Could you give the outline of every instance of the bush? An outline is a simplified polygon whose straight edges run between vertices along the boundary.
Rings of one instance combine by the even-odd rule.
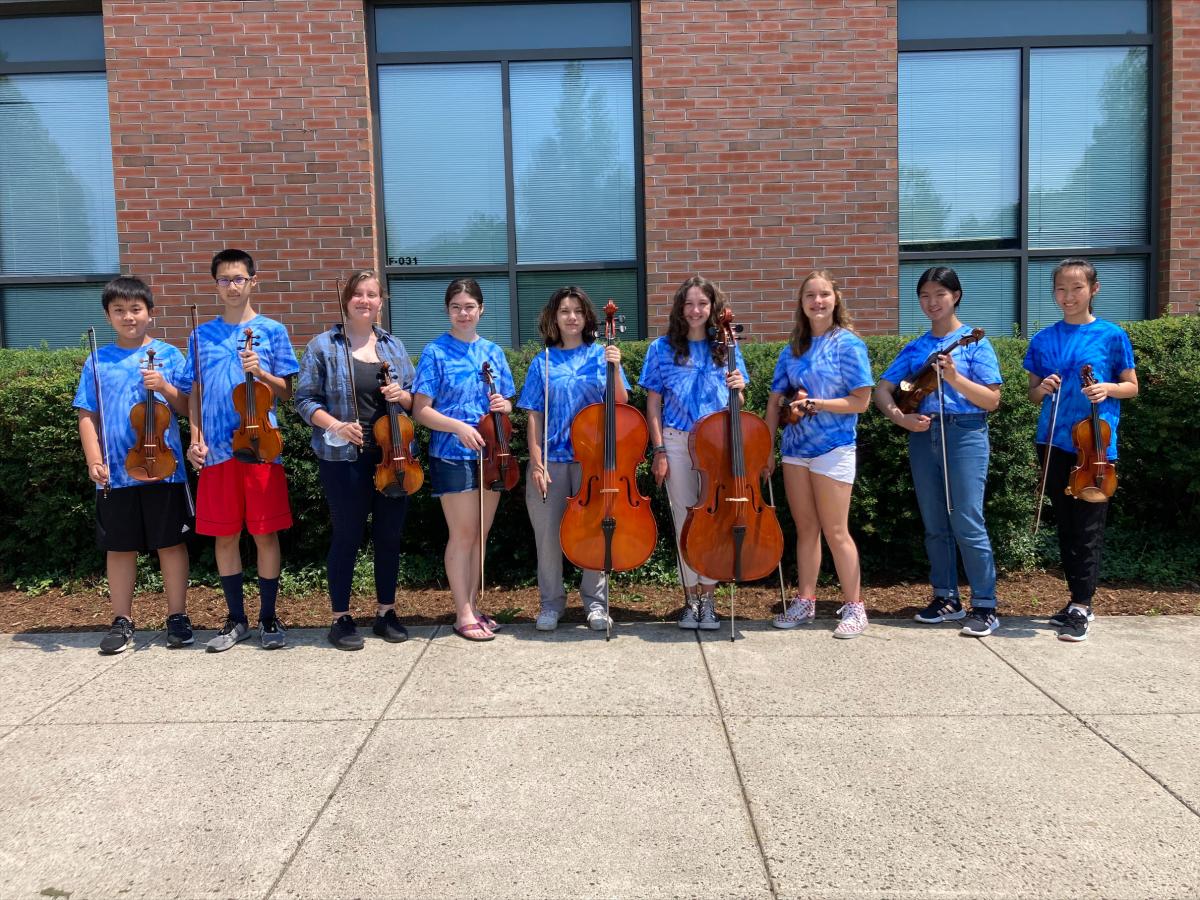
[[[1167,584],[1196,579],[1195,535],[1200,532],[1200,449],[1192,406],[1200,387],[1200,318],[1186,317],[1129,324],[1142,388],[1139,399],[1123,405],[1119,490],[1113,501],[1105,575]],[[94,547],[93,488],[86,476],[71,402],[85,355],[82,350],[0,350],[0,578],[21,583],[59,582],[103,573],[103,557]],[[1026,401],[1026,377],[1021,365],[1027,342],[1014,338],[994,339],[1005,381],[1000,409],[990,417],[992,456],[988,480],[987,519],[1000,569],[1018,570],[1056,559],[1052,540],[1033,541],[1031,532],[1038,475],[1032,442],[1037,409]],[[858,476],[851,511],[851,527],[859,543],[865,573],[876,578],[922,578],[926,570],[921,523],[909,472],[905,433],[872,410],[860,417]],[[295,525],[284,537],[285,569],[305,583],[319,583],[329,536],[328,514],[309,445],[309,428],[286,406],[280,416]],[[537,568],[522,488],[501,497],[498,528],[493,531],[490,558],[505,562],[489,569],[489,579],[531,584]],[[427,488],[412,498],[406,532],[405,582],[433,583],[444,579],[441,562],[446,533],[440,507]],[[653,498],[660,531],[659,547],[649,564],[630,578],[673,579],[674,556],[667,505],[643,464],[638,475],[643,492]],[[781,343],[746,343],[742,348],[751,377],[746,406],[762,414]],[[902,337],[878,336],[867,339],[873,368],[877,377],[903,345]],[[210,541],[199,539],[192,550],[195,578],[216,582]],[[626,372],[636,381],[648,342],[622,344]],[[537,347],[509,353],[515,381],[520,385]],[[784,534],[792,533],[779,471],[773,484]],[[513,451],[525,458],[525,415],[514,413]],[[645,392],[635,386],[630,401],[644,410]],[[790,569],[794,552],[788,539],[784,563]],[[423,453],[429,434],[417,429]]]

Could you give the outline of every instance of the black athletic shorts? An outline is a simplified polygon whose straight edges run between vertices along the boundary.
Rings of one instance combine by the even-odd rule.
[[[192,530],[193,524],[187,501],[186,486],[182,483],[164,483],[160,482],[111,490],[106,499],[101,491],[96,491],[96,535],[98,548],[104,551],[128,552],[133,551],[146,553],[183,543]]]

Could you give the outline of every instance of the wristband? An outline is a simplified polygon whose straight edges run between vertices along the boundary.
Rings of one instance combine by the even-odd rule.
[[[651,454],[655,455],[659,453],[665,453],[666,449],[665,445],[657,445],[651,449]]]

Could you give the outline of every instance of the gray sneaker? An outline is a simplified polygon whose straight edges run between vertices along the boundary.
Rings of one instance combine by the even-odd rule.
[[[259,622],[259,634],[262,647],[268,650],[282,648],[286,642],[286,631],[278,618]]]
[[[231,619],[227,619],[220,632],[206,643],[206,652],[222,652],[229,649],[239,642],[249,637],[250,631],[248,624]]]
[[[701,596],[699,604],[698,623],[697,627],[702,630],[716,630],[720,628],[720,621],[715,611],[714,599],[713,594],[707,593]]]
[[[535,629],[541,631],[551,631],[556,630],[560,616],[559,610],[547,608],[541,608],[535,622]]]
[[[683,612],[678,622],[678,626],[682,629],[696,630],[699,626],[699,605],[695,600],[689,599],[686,604]]]

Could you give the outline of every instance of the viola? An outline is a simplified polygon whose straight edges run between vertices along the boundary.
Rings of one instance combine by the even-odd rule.
[[[700,474],[701,486],[698,503],[689,509],[681,534],[681,550],[687,564],[702,576],[717,581],[743,582],[767,577],[779,564],[783,553],[783,535],[773,506],[764,499],[759,478],[773,452],[772,435],[763,419],[741,408],[741,390],[729,389],[729,407],[702,417],[694,426],[688,442],[694,469]],[[718,340],[725,346],[727,374],[736,372],[736,332],[732,311],[727,307],[720,316]]]
[[[780,421],[783,426],[795,425],[807,417],[815,415],[817,411],[815,405],[810,399],[806,388],[800,386],[791,398],[784,396],[779,397],[780,415]]]
[[[1107,452],[1111,439],[1111,425],[1099,416],[1099,403],[1093,401],[1089,416],[1074,424],[1071,433],[1077,453],[1076,463],[1071,472],[1065,493],[1080,500],[1097,503],[1105,502],[1114,494],[1117,487],[1116,465],[1108,461]],[[1091,364],[1081,367],[1081,383],[1085,387],[1097,384]]]
[[[172,414],[169,408],[156,400],[154,391],[146,387],[144,400],[132,407],[129,416],[131,425],[138,436],[137,441],[128,451],[125,462],[126,471],[130,477],[139,482],[158,482],[170,477],[176,470],[178,459],[166,443],[165,435],[172,421]],[[145,368],[152,372],[159,364],[155,363],[155,351],[151,348],[146,350]]]
[[[410,452],[414,436],[414,426],[410,417],[405,414],[399,402],[387,401],[387,414],[376,421],[373,426],[374,437],[382,452],[382,458],[375,471],[375,486],[379,492],[390,498],[404,497],[416,493],[423,485],[424,475],[420,462]],[[383,362],[381,366],[380,378],[383,385],[395,381],[390,364]]]
[[[511,419],[504,413],[488,411],[476,426],[486,442],[482,454],[482,485],[493,491],[512,490],[517,485],[520,473],[518,464],[510,452],[510,441],[512,430]],[[494,380],[489,362],[482,365],[481,375],[486,385],[489,399],[495,392]]]
[[[894,395],[896,406],[906,414],[915,413],[924,399],[937,390],[938,382],[937,357],[951,353],[954,349],[972,344],[982,340],[985,335],[984,329],[976,327],[968,334],[947,346],[930,354],[923,366],[908,380],[901,381]]]
[[[617,364],[608,362],[604,403],[587,404],[574,416],[570,430],[575,457],[582,469],[580,488],[568,501],[560,526],[560,542],[566,558],[580,568],[609,573],[636,569],[648,560],[657,542],[657,529],[649,499],[638,490],[635,471],[644,458],[649,431],[642,413],[628,403],[616,403]],[[618,330],[624,331],[623,317],[617,317],[617,305],[610,299],[605,308],[605,345],[614,344]]]
[[[258,380],[250,373],[246,372],[243,384],[236,384],[232,391],[233,404],[240,417],[239,426],[234,430],[232,438],[233,456],[241,461],[251,463],[267,463],[278,457],[282,451],[282,438],[278,430],[270,421],[269,414],[273,404],[272,393],[265,383]],[[245,328],[244,333],[244,352],[252,352],[257,341],[251,328]]]

